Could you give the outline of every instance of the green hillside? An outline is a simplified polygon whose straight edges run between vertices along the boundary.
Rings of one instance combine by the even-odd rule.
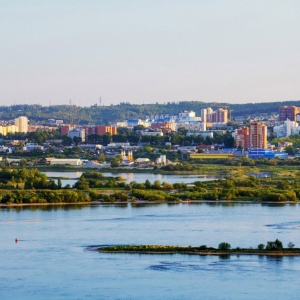
[[[81,107],[73,105],[55,105],[51,106],[31,105],[22,105],[0,106],[0,119],[5,120],[10,120],[19,116],[27,116],[30,120],[38,122],[44,122],[50,119],[63,119],[65,123],[86,124],[107,124],[116,121],[121,121],[127,119],[133,119],[144,118],[147,116],[161,114],[177,114],[184,110],[194,110],[199,117],[201,109],[209,107],[216,109],[220,107],[228,107],[232,112],[232,118],[244,115],[249,115],[263,113],[278,113],[279,107],[285,105],[291,105],[300,106],[300,100],[296,101],[269,102],[261,103],[231,104],[225,103],[192,101],[172,102],[167,102],[163,104],[143,104],[139,105],[127,103],[121,103],[117,105]]]

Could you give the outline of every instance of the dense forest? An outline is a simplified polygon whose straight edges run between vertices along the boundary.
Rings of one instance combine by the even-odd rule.
[[[162,114],[177,114],[182,111],[187,110],[194,110],[199,117],[201,109],[211,107],[213,110],[221,107],[228,107],[232,112],[232,118],[244,115],[250,115],[264,113],[270,114],[273,113],[278,113],[280,106],[287,105],[291,105],[300,106],[300,100],[296,101],[268,102],[260,103],[232,104],[226,103],[191,101],[171,102],[167,102],[163,104],[141,104],[141,105],[126,103],[121,103],[117,105],[103,106],[94,105],[89,107],[83,107],[72,105],[55,105],[51,106],[31,105],[22,105],[0,106],[0,120],[10,120],[20,116],[27,116],[29,120],[42,123],[47,122],[48,119],[62,119],[66,123],[83,124],[108,124],[112,122],[132,119],[145,118],[146,116]]]

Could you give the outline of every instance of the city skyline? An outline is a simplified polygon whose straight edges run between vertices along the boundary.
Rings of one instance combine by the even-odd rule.
[[[236,1],[163,1],[108,1],[53,1],[49,3],[31,0],[17,1],[0,1],[1,62],[0,75],[1,80],[0,93],[0,105],[27,104],[41,104],[45,106],[70,103],[81,106],[88,106],[96,104],[108,105],[128,102],[135,104],[175,101],[192,101],[238,103],[268,102],[300,99],[298,85],[300,70],[298,50],[300,45],[297,34],[300,23],[297,13],[300,3],[293,0],[283,1]]]

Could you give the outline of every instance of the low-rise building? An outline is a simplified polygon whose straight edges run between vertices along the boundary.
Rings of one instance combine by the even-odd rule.
[[[206,131],[206,123],[205,123],[198,121],[187,121],[185,122],[180,122],[176,123],[176,131],[180,128],[184,128],[189,131],[192,132],[199,132]]]
[[[144,136],[162,136],[164,135],[163,132],[159,131],[141,131],[141,135]]]
[[[145,163],[149,163],[150,162],[149,158],[138,158],[134,161],[139,164]]]
[[[23,151],[31,151],[39,149],[37,150],[43,150],[44,148],[44,147],[39,145],[35,143],[26,143],[24,147],[23,146]]]
[[[79,159],[70,159],[64,158],[62,159],[54,158],[50,160],[50,165],[66,165],[79,166],[83,165],[83,162]]]
[[[90,150],[94,151],[103,149],[102,148],[102,145],[98,144],[81,144],[77,146],[81,148],[84,150]]]

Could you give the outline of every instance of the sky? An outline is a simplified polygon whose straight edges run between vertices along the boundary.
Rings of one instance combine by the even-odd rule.
[[[247,103],[292,100],[300,100],[300,0],[125,0],[0,0],[0,105],[29,104],[41,104],[45,106],[70,103],[81,106],[100,105],[108,105],[126,102],[134,104],[188,101]]]

